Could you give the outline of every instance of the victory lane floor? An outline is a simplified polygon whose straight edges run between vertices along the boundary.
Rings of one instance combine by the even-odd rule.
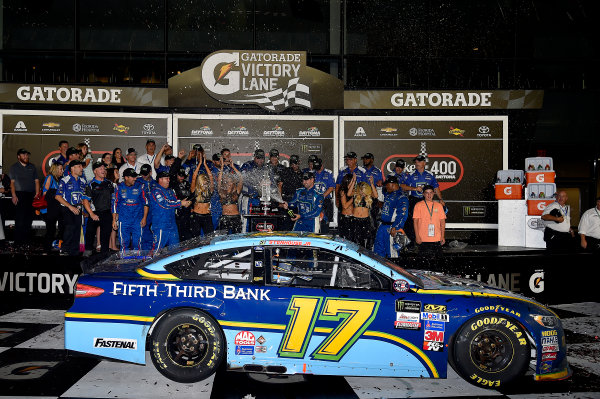
[[[424,398],[433,397],[456,398],[472,397],[485,398],[551,398],[558,397],[581,398],[600,398],[600,303],[587,302],[552,306],[561,318],[566,331],[570,362],[574,372],[573,377],[567,381],[548,383],[534,383],[531,377],[525,378],[510,391],[500,392],[478,388],[464,381],[450,367],[448,380],[395,378],[337,377],[321,376],[296,376],[286,377],[230,372],[219,372],[209,379],[193,384],[179,384],[165,378],[155,370],[147,354],[147,366],[83,357],[67,357],[64,348],[64,309],[0,309],[0,398],[165,398],[376,398]]]

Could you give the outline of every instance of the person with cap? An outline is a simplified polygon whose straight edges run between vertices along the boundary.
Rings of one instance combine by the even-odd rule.
[[[434,187],[427,184],[422,187],[423,199],[415,205],[412,217],[414,222],[415,240],[419,250],[419,255],[436,257],[442,255],[442,247],[445,243],[445,224],[446,216],[444,206],[439,202],[433,201],[434,193]]]
[[[284,171],[285,166],[279,162],[279,151],[276,149],[271,149],[269,153],[269,163],[266,165],[271,168],[272,176],[274,177],[277,188],[280,194],[282,193],[282,175]]]
[[[171,174],[171,168],[175,161],[176,157],[172,155],[165,155],[164,158],[164,164],[160,165],[156,168],[155,169],[156,173],[165,172]]]
[[[402,159],[398,159],[394,165],[394,171],[386,176],[386,179],[392,176],[397,177],[400,187],[405,195],[408,195],[408,191],[403,188],[407,187],[405,183],[409,175],[409,173],[405,170],[406,166],[406,162]],[[385,189],[383,190],[384,198],[387,194],[387,191]]]
[[[123,172],[123,181],[119,183],[116,189],[112,206],[113,225],[113,229],[118,230],[121,252],[129,249],[138,250],[142,250],[142,230],[147,225],[149,209],[148,199],[145,192],[143,184],[137,180],[138,175],[133,168],[126,168]]]
[[[112,216],[111,211],[115,190],[112,183],[106,179],[106,165],[102,162],[94,162],[92,166],[94,177],[87,185],[82,200],[83,206],[89,215],[85,235],[85,247],[84,256],[91,255],[94,248],[96,233],[99,226],[100,232],[100,252],[105,254],[109,252],[109,243],[112,230]]]
[[[313,172],[308,171],[303,173],[302,177],[303,183],[303,188],[298,189],[291,201],[280,204],[284,209],[288,209],[290,205],[295,205],[299,212],[292,219],[295,223],[292,231],[306,231],[316,233],[320,233],[320,217],[323,205],[323,195],[319,194],[315,188],[315,180]]]
[[[299,164],[299,159],[298,155],[291,155],[289,161],[289,166],[283,170],[282,185],[282,199],[287,202],[291,201],[297,190],[303,187],[302,178],[303,173],[300,169]],[[286,231],[293,230],[293,223],[289,217],[285,217],[282,222],[281,230]]]
[[[194,144],[188,155],[188,159],[184,162],[182,166],[185,170],[186,176],[188,177],[188,181],[190,182],[194,171],[199,164],[200,166],[199,174],[200,173],[206,174],[207,172],[203,165],[204,165],[205,152],[201,144]]]
[[[141,164],[137,162],[137,154],[135,148],[128,148],[125,158],[126,162],[119,168],[119,172],[120,178],[119,182],[124,182],[124,171],[129,168],[133,169],[138,175],[141,167]]]
[[[70,174],[61,179],[55,198],[62,206],[62,213],[64,225],[63,242],[61,250],[72,256],[78,256],[80,252],[79,244],[82,226],[82,202],[86,186],[86,180],[82,177],[83,171],[83,162],[78,160],[74,160],[69,163]]]
[[[596,206],[584,212],[580,220],[578,228],[578,232],[580,236],[580,244],[583,249],[589,251],[596,252],[596,253],[600,252],[600,197],[596,197]]]
[[[179,200],[176,198],[174,190],[170,188],[170,176],[167,172],[162,172],[157,175],[157,180],[158,184],[153,187],[149,201],[152,215],[152,229],[154,237],[154,251],[158,251],[162,248],[179,243],[179,235],[176,222],[176,210],[182,207],[186,208],[191,205],[191,201],[187,199]]]
[[[37,168],[33,164],[29,162],[30,156],[30,152],[23,148],[17,150],[17,162],[13,164],[9,170],[10,184],[10,188],[12,199],[12,203],[16,206],[15,213],[15,244],[19,246],[27,243],[31,232],[31,228],[33,220],[33,200],[40,195],[40,181],[38,177]]]
[[[335,190],[336,194],[336,205],[339,209],[340,205],[340,196],[339,191],[342,180],[346,174],[356,174],[356,183],[364,182],[368,183],[368,178],[365,169],[357,165],[357,154],[352,151],[348,151],[344,157],[344,159],[346,166],[340,170],[336,179],[336,186]]]
[[[182,167],[177,173],[175,181],[170,180],[170,188],[172,188],[175,194],[176,199],[181,201],[185,200],[189,200],[193,202],[193,197],[191,185],[186,169]],[[179,236],[179,241],[185,241],[193,237],[193,234],[191,224],[191,215],[192,207],[179,207],[175,212],[177,228]]]
[[[150,191],[157,183],[152,177],[151,172],[152,172],[150,164],[143,164],[140,168],[140,172],[137,178],[137,181],[142,184],[146,198],[147,200],[150,196]],[[146,218],[146,224],[142,227],[141,246],[141,250],[151,250],[154,242],[154,237],[152,232],[151,219],[151,210],[148,206],[148,214]]]
[[[427,185],[431,186],[438,197],[443,208],[446,205],[442,198],[441,191],[438,183],[434,175],[425,169],[427,158],[426,156],[421,154],[415,157],[413,161],[415,165],[415,169],[411,174],[407,176],[403,185],[401,182],[401,188],[406,191],[409,191],[409,209],[408,222],[405,226],[405,231],[408,237],[411,241],[416,242],[415,235],[413,212],[415,205],[423,199],[423,187]]]
[[[58,148],[59,154],[55,157],[54,157],[53,161],[62,165],[64,171],[64,167],[67,162],[68,164],[67,151],[69,149],[69,145],[68,141],[64,140],[60,140],[58,144]]]
[[[275,179],[270,168],[265,165],[265,152],[261,148],[254,151],[254,159],[243,164],[240,171],[242,173],[244,182],[243,187],[243,194],[241,207],[242,215],[245,215],[251,213],[251,208],[260,208],[260,201],[261,193],[259,192],[261,183],[265,179],[265,175],[269,179],[270,184],[274,184]],[[248,226],[244,218],[243,225],[243,231],[247,231]]]
[[[315,178],[315,188],[318,193],[322,195],[324,199],[323,204],[323,217],[321,221],[320,232],[323,234],[329,234],[329,222],[333,220],[333,193],[335,189],[335,180],[332,171],[324,167],[322,159],[318,158],[313,163],[313,170]]]
[[[386,195],[384,201],[381,211],[381,220],[375,236],[374,252],[384,257],[398,257],[398,254],[394,247],[394,239],[397,233],[405,234],[403,228],[408,216],[409,201],[402,191],[399,186],[399,180],[397,176],[389,176],[385,182]]]
[[[76,160],[80,161],[81,159],[82,152],[78,149],[75,147],[71,147],[66,150],[67,161],[64,165],[64,176],[68,176],[70,172],[70,165],[71,161]]]
[[[155,140],[150,138],[151,139],[147,139],[145,147],[146,149],[146,153],[142,155],[137,158],[137,162],[140,166],[146,164],[150,165],[152,173],[152,178],[155,179],[157,171],[156,173],[155,160],[159,165],[163,165],[163,161],[161,158],[162,152],[157,156],[155,153],[156,149],[156,145]]]
[[[372,176],[376,187],[383,187],[383,175],[381,169],[377,168],[374,164],[374,156],[372,153],[368,152],[361,157],[363,164],[363,168],[367,177]]]
[[[571,227],[571,219],[570,206],[567,204],[568,198],[567,192],[563,190],[559,190],[556,194],[556,201],[546,206],[542,214],[541,218],[544,222],[545,226],[543,239],[546,243],[546,248],[551,251],[556,250],[570,250],[574,248],[574,241],[573,239],[575,235],[574,231]]]
[[[302,169],[301,171],[302,173],[310,171],[313,171],[313,165],[314,161],[319,157],[316,155],[312,154],[308,156],[307,163],[308,166],[307,167]]]
[[[154,159],[154,170],[158,173],[165,170],[171,172],[171,179],[176,175],[176,171],[180,169],[184,157],[185,159],[185,150],[179,150],[179,156],[176,156],[173,152],[173,148],[166,142],[160,149],[158,153]],[[173,161],[167,165],[167,158]],[[164,169],[166,165],[169,169]]]

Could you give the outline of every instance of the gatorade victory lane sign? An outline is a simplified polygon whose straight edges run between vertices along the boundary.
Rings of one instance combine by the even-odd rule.
[[[169,79],[169,105],[173,107],[196,107],[219,108],[225,103],[235,106],[257,106],[272,112],[280,112],[292,106],[297,106],[309,109],[343,109],[343,82],[328,74],[306,66],[306,51],[261,51],[225,50],[215,52],[206,57],[200,67],[194,68]]]

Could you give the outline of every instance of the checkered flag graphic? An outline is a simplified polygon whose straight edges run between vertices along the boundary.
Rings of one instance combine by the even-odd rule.
[[[291,106],[297,105],[312,109],[312,105],[310,91],[310,87],[299,82],[299,78],[289,79],[287,88],[283,90],[280,88],[269,92],[250,95],[246,95],[247,100],[232,100],[232,102],[257,104],[265,109],[276,112],[280,112]]]
[[[426,142],[421,142],[421,149],[419,155],[425,156],[427,159],[427,153],[426,144],[427,146]]]

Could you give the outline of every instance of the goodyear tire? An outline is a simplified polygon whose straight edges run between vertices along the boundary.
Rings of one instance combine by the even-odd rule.
[[[499,314],[484,314],[471,319],[458,330],[451,346],[449,356],[451,365],[459,375],[474,385],[490,389],[502,389],[526,372],[531,355],[529,343],[524,328],[513,319]]]
[[[168,378],[176,382],[189,383],[200,381],[207,378],[216,371],[223,359],[225,350],[225,341],[221,328],[213,318],[202,311],[190,309],[184,309],[171,312],[163,316],[154,329],[151,339],[151,356],[153,363],[159,372]]]

